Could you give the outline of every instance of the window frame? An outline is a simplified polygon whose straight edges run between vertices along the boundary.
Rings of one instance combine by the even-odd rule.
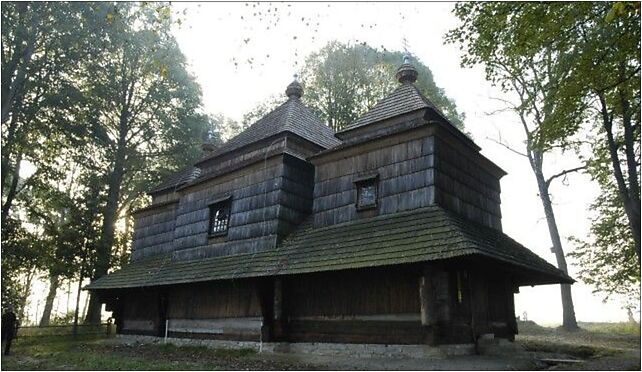
[[[230,221],[231,211],[231,204],[232,200],[231,195],[211,201],[208,205],[208,228],[207,232],[209,237],[219,237],[228,235]],[[227,217],[224,228],[218,231],[212,231],[214,224],[213,214],[219,210],[223,210],[227,212]]]
[[[378,180],[380,175],[376,174],[369,174],[356,178],[353,182],[355,186],[356,190],[356,195],[355,206],[358,211],[375,209],[378,208],[379,202],[379,184]],[[372,186],[374,191],[374,201],[372,204],[362,205],[360,204],[362,192],[362,189],[368,186]]]

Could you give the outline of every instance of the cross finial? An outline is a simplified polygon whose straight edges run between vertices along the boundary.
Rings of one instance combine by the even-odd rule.
[[[402,44],[405,54],[409,54],[408,48],[409,50],[409,45],[407,40],[405,36],[404,36],[402,40]]]
[[[294,81],[298,81],[298,78],[300,76],[296,73],[293,74]]]

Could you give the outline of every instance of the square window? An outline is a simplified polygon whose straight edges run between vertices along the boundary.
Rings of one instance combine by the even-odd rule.
[[[375,208],[377,205],[377,178],[375,177],[366,179],[355,182],[357,190],[357,201],[356,205],[357,209],[364,209]]]
[[[229,222],[231,200],[227,200],[210,205],[209,210],[209,227],[208,231],[211,236],[225,235],[227,233]]]

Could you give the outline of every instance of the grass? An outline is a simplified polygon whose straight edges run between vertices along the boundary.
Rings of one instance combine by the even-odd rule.
[[[12,356],[2,358],[2,370],[59,370],[63,369],[82,370],[162,370],[179,369],[183,370],[216,369],[215,366],[190,362],[169,363],[165,360],[155,360],[141,356],[129,355],[125,358],[114,357],[113,353],[98,352],[89,346],[95,341],[107,338],[103,336],[79,336],[76,340],[68,336],[60,336],[52,337],[45,336],[17,339],[12,348]]]
[[[560,327],[552,328],[540,326],[533,322],[518,322],[519,335],[515,339],[526,350],[534,353],[540,357],[571,358],[586,360],[586,369],[640,369],[640,329],[638,325],[627,323],[579,323],[580,331],[569,332]]]
[[[587,331],[598,333],[624,335],[640,336],[640,325],[636,323],[630,322],[608,323],[600,323],[578,322],[579,327]]]
[[[204,346],[178,346],[160,343],[152,344],[128,343],[103,335],[85,335],[74,338],[70,336],[54,336],[22,337],[14,341],[11,356],[2,358],[1,366],[3,370],[241,370],[306,370],[324,368],[321,366],[294,361],[302,358],[285,360],[258,353],[252,349],[211,349]],[[590,369],[640,369],[640,328],[627,324],[599,323],[580,323],[581,331],[567,332],[560,328],[543,327],[532,322],[520,322],[518,326],[520,333],[515,340],[535,358],[575,358],[584,360],[580,367],[574,364],[573,368]]]
[[[203,346],[177,346],[169,344],[125,344],[104,336],[81,335],[75,339],[70,336],[50,336],[18,338],[14,343],[11,356],[2,358],[1,366],[3,370],[236,370],[240,369],[261,370],[311,369],[311,366],[300,364],[286,364],[257,357],[257,353],[251,349],[230,350],[226,349],[210,349]]]

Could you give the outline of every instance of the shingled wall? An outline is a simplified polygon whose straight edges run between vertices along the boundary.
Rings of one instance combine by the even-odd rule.
[[[372,211],[359,212],[355,206],[357,194],[354,181],[363,176],[378,175],[378,206],[375,214],[383,215],[428,206],[434,202],[434,139],[429,137],[410,138],[404,135],[398,135],[384,140],[379,140],[368,149],[357,153],[348,153],[344,156],[328,162],[319,162],[316,166],[316,172],[313,209],[315,227],[327,226],[373,215]]]

